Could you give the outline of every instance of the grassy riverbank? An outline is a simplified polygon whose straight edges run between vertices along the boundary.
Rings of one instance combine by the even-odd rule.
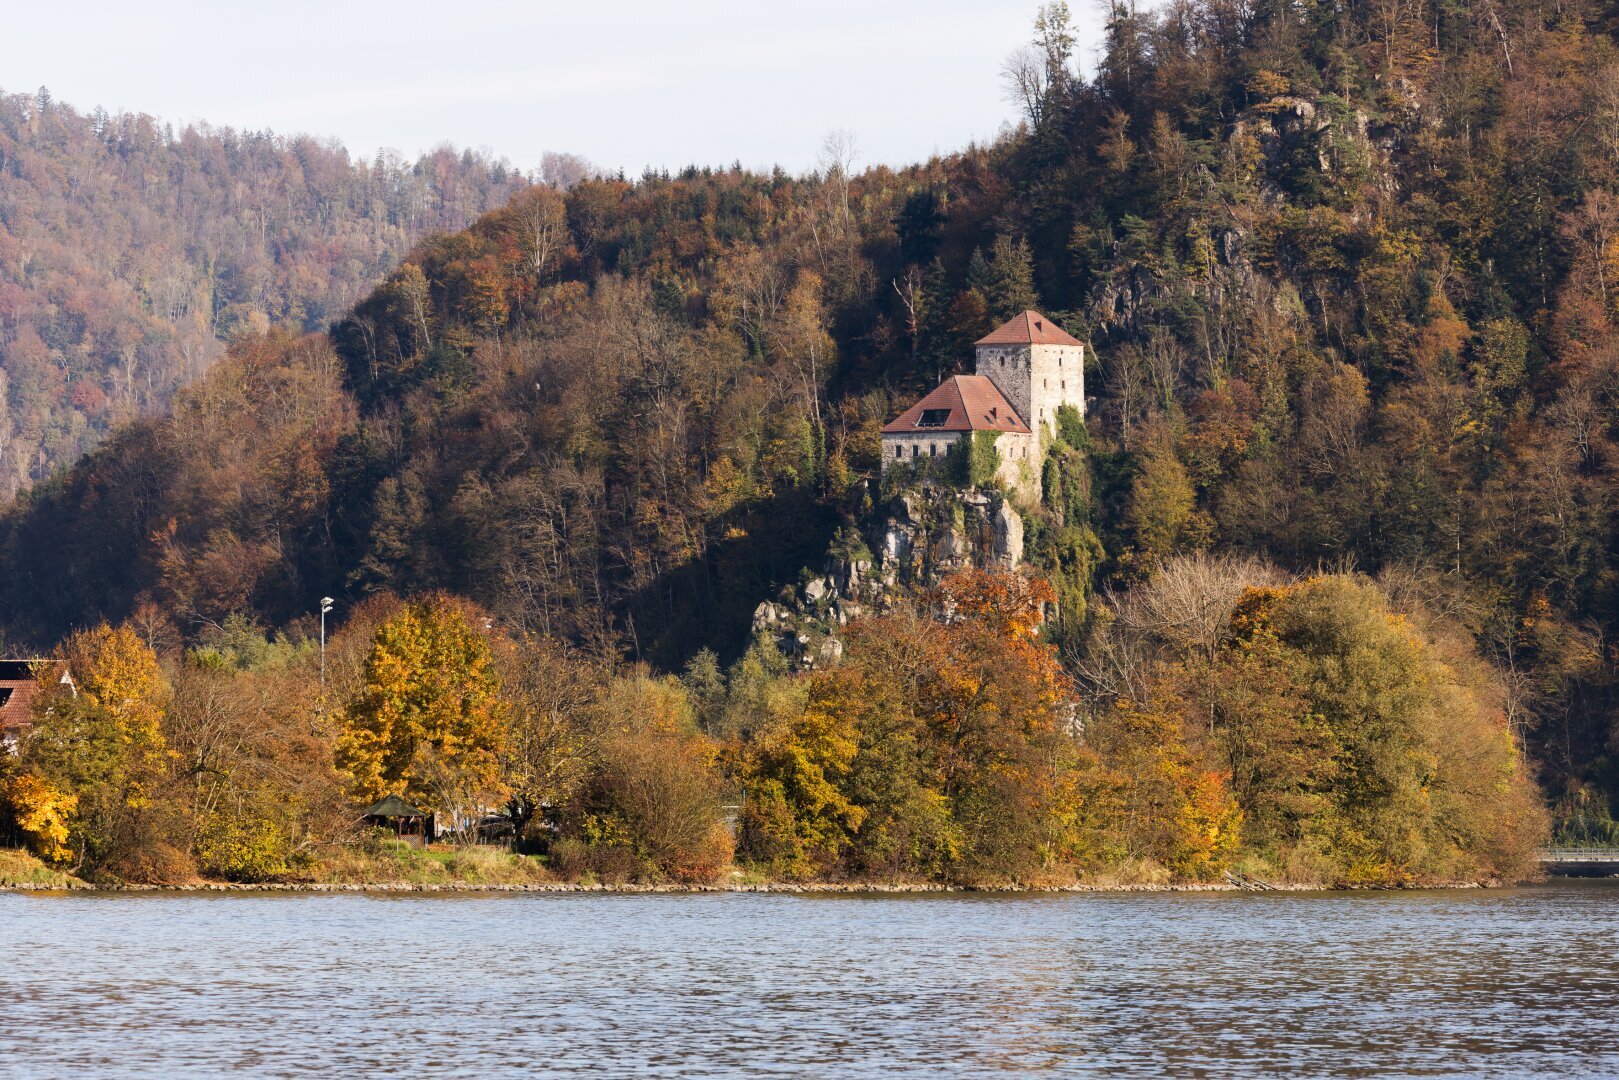
[[[555,874],[542,859],[493,848],[418,847],[389,843],[380,849],[349,847],[325,853],[292,876],[261,882],[230,882],[197,878],[161,882],[87,881],[51,867],[26,851],[0,848],[0,889],[35,891],[90,889],[129,891],[248,892],[351,892],[430,893],[444,892],[803,893],[1085,892],[1323,891],[1339,889],[1492,887],[1512,882],[1422,881],[1394,885],[1350,886],[1313,879],[1283,880],[1240,874],[1213,882],[1174,881],[1153,863],[1128,864],[1113,873],[1081,879],[986,885],[962,885],[919,879],[844,881],[778,881],[740,867],[708,882],[604,881],[588,874],[572,879]]]
[[[53,889],[85,888],[90,887],[87,883],[68,873],[51,868],[26,850],[0,848],[0,888]]]

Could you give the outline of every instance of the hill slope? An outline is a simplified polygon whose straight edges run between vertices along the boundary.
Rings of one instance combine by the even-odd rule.
[[[0,501],[74,460],[119,421],[164,407],[175,388],[196,377],[223,352],[224,340],[273,325],[315,330],[341,314],[428,232],[459,229],[524,185],[523,177],[505,164],[443,148],[412,163],[387,154],[370,163],[352,161],[341,147],[317,140],[198,127],[175,130],[143,115],[81,114],[41,93],[0,96]]]
[[[702,644],[739,649],[753,604],[818,556],[871,505],[879,426],[902,400],[970,360],[969,343],[1002,316],[1037,305],[1098,346],[1090,446],[1048,479],[1049,506],[1031,517],[1031,549],[1069,600],[1063,636],[1072,657],[1086,649],[1085,597],[1098,586],[1129,587],[1174,553],[1213,547],[1252,553],[1295,570],[1352,563],[1462,625],[1507,678],[1504,705],[1567,805],[1615,791],[1613,710],[1615,390],[1619,385],[1619,61],[1612,9],[1599,5],[1367,10],[1235,8],[1208,0],[1114,18],[1096,79],[1075,78],[1061,12],[1051,7],[1020,71],[1025,123],[1004,141],[899,171],[793,177],[701,172],[528,190],[463,233],[427,242],[326,337],[251,342],[182,397],[172,416],[137,422],[0,522],[8,635],[45,643],[76,622],[133,613],[189,631],[242,609],[281,626],[306,617],[316,597],[445,587],[477,598],[514,623],[678,666]]]

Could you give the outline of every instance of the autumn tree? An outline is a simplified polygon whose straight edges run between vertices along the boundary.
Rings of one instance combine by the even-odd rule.
[[[1393,880],[1470,875],[1510,878],[1527,871],[1546,824],[1503,716],[1495,706],[1490,674],[1469,658],[1449,660],[1442,642],[1420,636],[1405,618],[1390,613],[1382,596],[1371,584],[1338,575],[1312,580],[1279,594],[1269,608],[1260,600],[1250,620],[1268,619],[1279,641],[1299,654],[1310,712],[1330,740],[1337,774],[1325,787],[1331,810],[1306,825],[1347,880]]]
[[[1052,600],[1048,586],[1033,578],[973,571],[948,579],[935,600],[942,619],[902,611],[853,626],[844,668],[815,678],[804,710],[767,731],[751,761],[746,837],[753,854],[792,874],[821,872],[838,865],[856,873],[924,876],[973,881],[1019,881],[1071,872],[1083,839],[1077,833],[1076,768],[1083,755],[1072,738],[1070,688],[1051,647],[1037,639],[1043,607]]]
[[[813,877],[835,871],[847,845],[867,815],[847,794],[848,777],[860,746],[860,719],[867,687],[856,672],[845,669],[817,675],[799,715],[778,720],[755,739],[749,764],[743,824],[744,839],[750,854],[768,864],[774,872],[789,877]]]
[[[70,847],[78,865],[95,870],[114,869],[160,839],[154,836],[161,807],[153,804],[172,762],[162,729],[171,691],[154,654],[128,626],[102,626],[72,634],[60,650],[61,663],[41,665],[33,728],[19,754],[25,785],[37,794],[51,790],[54,810],[42,816],[66,818],[68,837],[51,836],[46,845],[57,856]]]
[[[502,795],[498,758],[506,743],[508,717],[493,656],[479,612],[444,595],[432,595],[406,604],[376,631],[357,694],[342,709],[343,730],[337,749],[337,763],[349,776],[352,797],[368,803],[390,793],[439,810],[450,818],[452,828],[465,828]]]
[[[228,620],[171,668],[172,700],[164,721],[164,736],[174,758],[166,799],[176,812],[175,833],[205,874],[241,881],[273,880],[306,869],[316,847],[352,825],[343,796],[344,779],[333,763],[335,732],[323,707],[314,641],[273,640],[242,618]],[[334,677],[340,660],[333,656]]]
[[[1168,582],[1140,585],[1102,635],[1115,644],[1093,643],[1093,662],[1110,653],[1134,665],[1131,679],[1096,686],[1113,692],[1112,700],[1086,727],[1087,740],[1101,756],[1092,794],[1118,807],[1106,828],[1127,846],[1185,874],[1216,872],[1241,853],[1281,875],[1301,880],[1392,883],[1465,878],[1511,878],[1526,871],[1545,824],[1500,704],[1504,697],[1494,675],[1444,617],[1426,616],[1424,629],[1397,613],[1377,585],[1347,574],[1287,582],[1270,570],[1182,557],[1162,568]]]
[[[589,872],[608,879],[670,879],[705,882],[718,875],[731,859],[731,837],[721,817],[721,776],[717,768],[717,746],[697,730],[695,713],[685,687],[673,677],[656,678],[642,670],[629,672],[613,680],[592,711],[589,728],[593,746],[591,768],[564,815],[562,843],[555,850],[560,865],[569,873]]]
[[[602,690],[603,673],[599,665],[549,639],[525,637],[497,655],[503,669],[502,690],[508,705],[507,734],[499,755],[500,779],[507,792],[506,805],[516,840],[521,841],[529,825],[546,806],[560,808],[571,799],[588,770],[594,743],[587,716]]]

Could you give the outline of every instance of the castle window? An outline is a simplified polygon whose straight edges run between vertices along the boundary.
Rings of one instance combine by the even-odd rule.
[[[1066,390],[1066,382],[1067,381],[1063,380],[1060,385],[1061,390],[1065,392]]]
[[[898,459],[903,457],[903,445],[895,445],[895,457]]]
[[[925,409],[915,425],[920,428],[943,428],[949,420],[950,409]]]

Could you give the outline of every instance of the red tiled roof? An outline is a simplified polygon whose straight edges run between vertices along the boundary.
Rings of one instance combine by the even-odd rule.
[[[975,345],[1042,344],[1077,345],[1083,344],[1042,314],[1029,310],[1018,315],[976,342]]]
[[[31,669],[32,661],[5,660],[0,662],[0,733],[28,726],[31,722],[31,706],[37,695],[38,687]]]
[[[974,375],[957,375],[951,377],[883,428],[885,434],[935,431],[956,432],[978,430],[1029,433],[1030,429],[989,377]],[[945,424],[919,428],[918,422],[926,410],[949,410]]]

